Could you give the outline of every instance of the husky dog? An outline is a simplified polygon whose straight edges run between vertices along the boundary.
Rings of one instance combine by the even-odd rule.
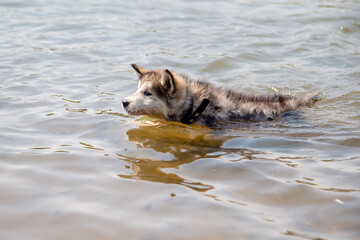
[[[186,124],[191,124],[195,122],[203,125],[214,126],[216,121],[267,121],[275,119],[285,112],[295,110],[301,106],[317,101],[318,97],[315,93],[310,93],[294,95],[275,94],[261,95],[253,95],[237,92],[202,81],[194,81],[183,75],[181,75],[167,69],[161,70],[147,70],[135,64],[131,65],[138,77],[138,89],[136,92],[124,99],[122,103],[125,110],[131,115],[151,115],[163,118],[172,121],[179,121]]]

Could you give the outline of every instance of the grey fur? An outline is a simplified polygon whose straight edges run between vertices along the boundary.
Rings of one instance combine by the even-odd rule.
[[[139,78],[139,89],[155,93],[156,97],[146,102],[150,103],[139,106],[139,100],[133,100],[140,97],[139,90],[135,93],[124,100],[123,104],[128,113],[133,115],[140,114],[144,114],[157,115],[168,120],[176,121],[180,121],[186,111],[189,111],[189,107],[192,97],[194,107],[193,111],[198,107],[204,98],[208,98],[210,103],[196,122],[205,125],[212,125],[217,121],[264,121],[273,120],[280,116],[284,112],[296,110],[301,106],[309,104],[317,100],[318,96],[314,93],[309,93],[293,95],[276,94],[254,95],[236,92],[222,87],[216,86],[210,83],[201,81],[194,81],[184,75],[177,74],[168,70],[146,70],[136,65],[132,65],[136,72]],[[168,87],[161,85],[161,80],[167,77],[173,79],[173,88],[171,88],[171,92],[167,91]],[[165,109],[159,113],[159,110],[152,112],[150,108],[153,106],[151,101],[160,103]],[[135,108],[142,109],[138,111],[134,111]],[[141,74],[138,69],[141,69]]]

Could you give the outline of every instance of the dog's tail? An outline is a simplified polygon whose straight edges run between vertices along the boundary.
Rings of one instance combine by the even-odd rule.
[[[306,93],[305,95],[304,93],[301,99],[301,105],[310,105],[314,103],[319,100],[320,100],[320,96],[316,93]]]
[[[292,100],[290,100],[289,105],[291,106],[290,108],[294,110],[301,106],[308,106],[321,99],[317,93],[299,93],[301,94],[296,94]]]

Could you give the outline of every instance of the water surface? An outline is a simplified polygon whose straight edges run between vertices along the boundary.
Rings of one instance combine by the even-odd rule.
[[[360,231],[360,6],[358,1],[171,1],[52,1],[48,0],[26,1],[5,0],[0,2],[0,232],[0,239],[288,239],[359,239]],[[240,91],[255,93],[272,93],[275,89],[288,93],[318,92],[322,99],[314,105],[275,121],[263,123],[231,123],[219,129],[185,125],[144,117],[128,116],[121,106],[121,100],[136,90],[137,82],[129,63],[136,63],[148,68],[166,68]]]

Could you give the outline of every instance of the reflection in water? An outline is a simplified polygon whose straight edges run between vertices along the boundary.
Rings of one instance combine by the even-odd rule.
[[[119,176],[123,178],[134,179],[172,184],[177,184],[185,186],[200,192],[204,192],[214,188],[209,185],[185,179],[176,174],[163,172],[163,169],[172,169],[180,167],[181,165],[190,163],[202,158],[206,158],[209,153],[217,152],[222,145],[224,140],[212,137],[208,128],[193,126],[188,126],[177,123],[172,123],[158,122],[158,124],[142,125],[138,128],[127,131],[128,139],[136,144],[140,148],[150,148],[161,153],[168,153],[173,156],[171,161],[135,157],[122,154],[118,154],[120,159],[130,164],[134,174],[128,175],[120,174]]]
[[[78,143],[80,144],[86,148],[89,149],[95,150],[104,151],[104,149],[95,147],[92,145],[87,143],[81,142]]]
[[[151,159],[140,159],[135,157],[131,157],[118,154],[121,160],[123,160],[130,164],[131,164],[134,173],[130,175],[119,174],[118,176],[123,178],[143,180],[153,182],[158,182],[170,184],[177,184],[185,186],[197,191],[202,192],[208,191],[213,188],[212,186],[198,182],[187,180],[173,173],[164,173],[161,169],[172,167],[166,165],[175,165],[173,164],[169,164],[165,161],[155,161]],[[179,165],[183,164],[178,162]],[[193,159],[193,161],[197,159]]]
[[[128,163],[133,171],[133,173],[128,175],[124,174],[120,174],[117,176],[128,179],[134,179],[171,184],[177,184],[188,187],[199,192],[205,192],[213,188],[213,186],[199,182],[186,179],[174,173],[168,173],[163,170],[168,169],[177,169],[182,165],[191,163],[199,159],[212,158],[220,158],[226,155],[235,153],[239,154],[239,160],[246,159],[252,159],[254,154],[258,154],[257,152],[253,152],[248,149],[225,149],[221,146],[232,137],[230,136],[218,135],[212,130],[206,127],[190,126],[175,122],[155,121],[151,121],[141,125],[137,128],[131,129],[126,132],[129,140],[137,144],[139,151],[143,148],[152,149],[157,152],[169,154],[173,157],[169,160],[150,158],[144,158],[136,156],[132,156],[117,153],[120,159]]]

